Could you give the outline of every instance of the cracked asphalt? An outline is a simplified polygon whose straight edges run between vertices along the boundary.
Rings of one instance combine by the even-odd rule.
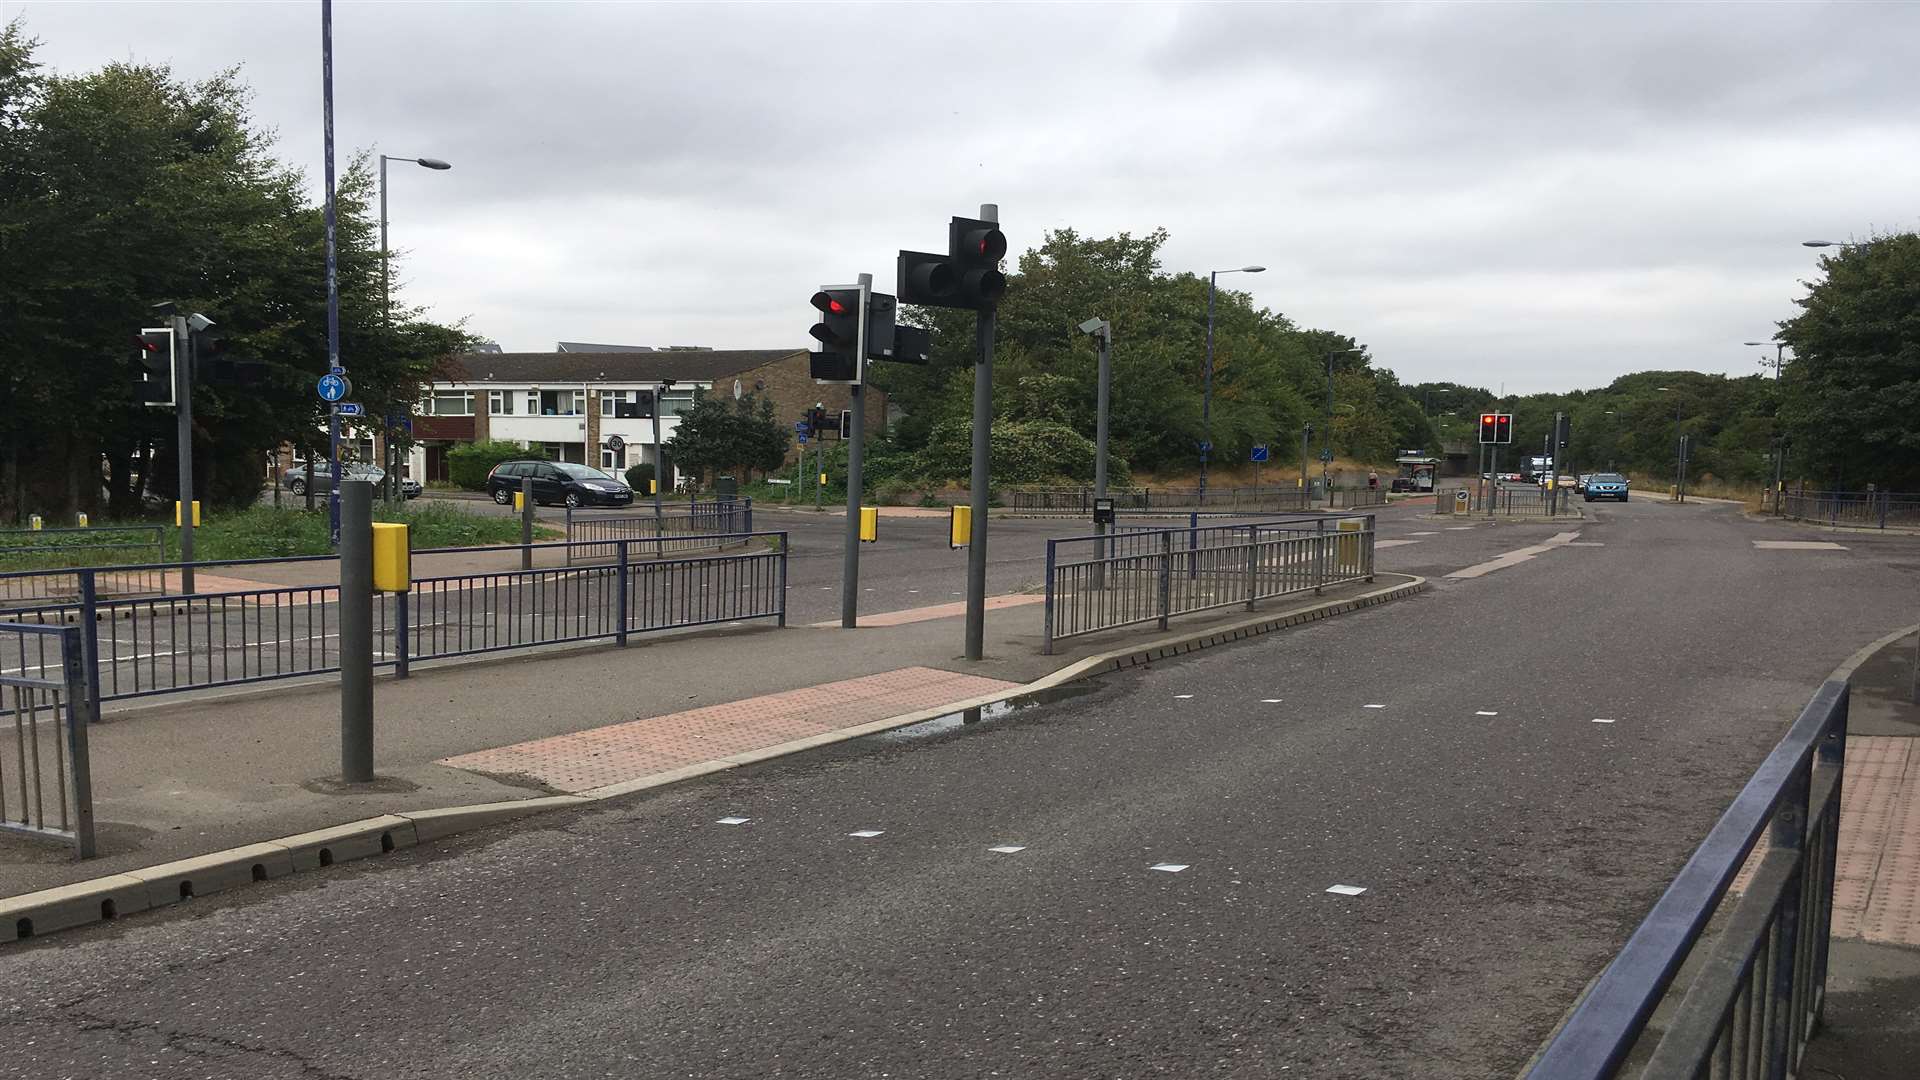
[[[6,1042],[0,1077],[1511,1077],[1625,936],[1825,674],[1861,644],[1911,620],[1920,543],[1745,521],[1729,507],[1634,503],[1576,525],[1490,527],[1450,534],[1440,524],[1393,522],[1422,542],[1381,551],[1381,567],[1442,574],[1573,529],[1581,543],[1412,599],[1138,670],[974,724],[938,723],[838,746],[583,811],[569,812],[0,950]],[[1763,538],[1834,539],[1848,551],[1756,551]]]

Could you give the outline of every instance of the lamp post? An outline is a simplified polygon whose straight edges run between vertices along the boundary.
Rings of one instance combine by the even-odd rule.
[[[383,325],[387,342],[391,343],[390,262],[388,241],[387,166],[388,161],[410,161],[430,170],[445,171],[451,168],[450,164],[440,159],[397,157],[381,154],[379,160],[380,241]],[[400,495],[400,483],[398,475],[399,459],[393,445],[393,412],[389,410],[383,419],[386,463],[385,496],[390,504]]]
[[[1669,392],[1676,393],[1675,420],[1677,445],[1676,450],[1676,463],[1674,495],[1676,501],[1684,501],[1684,472],[1686,457],[1686,440],[1684,435],[1679,432],[1682,405],[1674,388],[1664,386],[1656,388],[1660,392]]]
[[[1326,355],[1326,406],[1324,416],[1322,471],[1323,492],[1331,504],[1330,465],[1332,458],[1331,437],[1334,393],[1333,384],[1334,360],[1341,355],[1362,353],[1366,348],[1363,344],[1352,348],[1330,350]]]
[[[1784,463],[1784,447],[1779,431],[1779,424],[1776,410],[1771,448],[1775,466],[1774,470],[1772,498],[1777,505],[1783,481]],[[1773,364],[1776,389],[1780,378],[1784,347],[1784,342],[1775,341],[1776,353]],[[1743,343],[1749,346],[1764,348],[1766,342],[1751,341]]]
[[[1254,273],[1264,272],[1266,267],[1258,265],[1249,265],[1244,267],[1210,271],[1206,352],[1203,380],[1203,439],[1200,452],[1199,491],[1198,501],[1203,505],[1207,485],[1209,460],[1212,448],[1210,416],[1211,391],[1214,365],[1213,352],[1215,296],[1217,289],[1217,279],[1220,274],[1237,272]]]

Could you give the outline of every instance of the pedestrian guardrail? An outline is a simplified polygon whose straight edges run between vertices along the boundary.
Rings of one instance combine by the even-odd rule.
[[[1222,526],[1150,529],[1130,528],[1110,533],[1048,540],[1046,559],[1043,653],[1051,654],[1058,640],[1148,622],[1166,630],[1170,617],[1239,604],[1254,611],[1258,601],[1295,593],[1318,592],[1330,585],[1374,578],[1374,515],[1329,515]]]
[[[1884,529],[1890,527],[1920,527],[1920,494],[1871,491],[1865,492],[1817,491],[1782,491],[1777,500],[1778,512],[1781,516],[1835,525]]]
[[[1199,488],[1161,488],[1111,489],[1105,497],[1113,500],[1118,512],[1182,511],[1204,507],[1216,511],[1296,512],[1312,509],[1315,504],[1298,486],[1281,487],[1209,488],[1203,493]],[[1003,489],[997,493],[1001,505],[1008,510],[1025,513],[1051,513],[1091,515],[1095,496],[1092,488]]]
[[[1794,1075],[1806,1042],[1816,1032],[1823,1012],[1850,689],[1837,679],[1822,686],[1532,1066],[1529,1080],[1608,1080],[1615,1077],[1785,1077]],[[1764,834],[1768,842],[1745,890],[1725,905],[1721,902]],[[1674,1005],[1673,981],[1686,964],[1694,966],[1690,981]],[[1698,958],[1693,955],[1716,912],[1721,926]],[[1659,1033],[1649,1027],[1656,1010],[1673,1006]]]
[[[644,548],[632,548],[655,556],[714,548],[714,537],[730,538],[717,546],[738,546],[754,529],[751,497],[665,505],[658,516],[642,505],[635,513],[619,515],[577,514],[569,507],[566,516],[566,539],[583,546],[568,552],[571,561],[590,561],[615,557],[614,541],[646,541]]]
[[[87,727],[96,705],[87,680],[83,635],[80,627],[0,624],[0,751],[0,831],[70,843],[80,858],[92,857],[95,849]]]
[[[426,549],[414,552],[416,570],[428,563],[422,556],[507,557],[544,553],[564,565],[415,576],[407,593],[376,593],[372,609],[375,663],[405,675],[413,663],[497,651],[609,639],[624,645],[632,635],[759,619],[784,621],[788,546],[784,531],[682,538],[707,547],[746,546],[740,552],[647,558],[655,544],[645,541],[552,542],[506,548]],[[121,567],[74,570],[79,596],[74,600],[10,609],[0,615],[0,626],[76,624],[101,700],[114,700],[331,673],[339,669],[340,621],[338,579],[310,585],[264,586],[187,594],[127,597],[103,592],[101,583],[123,572]],[[270,563],[324,563],[335,557],[194,564],[204,583],[215,567],[232,570]],[[610,563],[568,565],[582,547],[611,550]],[[136,568],[178,578],[179,563]]]
[[[1571,489],[1560,489],[1557,499],[1551,492],[1536,488],[1503,489],[1497,488],[1482,490],[1471,486],[1437,489],[1434,494],[1435,513],[1444,514],[1468,513],[1486,516],[1555,517],[1579,517],[1581,512],[1572,505],[1577,496]]]
[[[1326,504],[1328,508],[1335,509],[1344,508],[1348,509],[1384,505],[1388,502],[1388,490],[1384,487],[1362,487],[1342,488],[1336,487],[1329,490]]]
[[[157,526],[111,526],[25,530],[0,530],[0,571],[43,570],[62,571],[84,566],[161,563],[166,560],[165,530]],[[0,573],[0,605],[24,603],[77,595],[77,580],[69,573],[56,572],[30,576]],[[149,574],[135,584],[143,591],[158,591],[160,584]]]

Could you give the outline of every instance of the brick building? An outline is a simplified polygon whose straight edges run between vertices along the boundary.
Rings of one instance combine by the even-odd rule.
[[[652,394],[671,380],[660,396],[660,440],[671,440],[680,415],[699,388],[728,399],[749,394],[772,400],[779,421],[790,425],[817,403],[841,418],[851,402],[846,386],[816,384],[811,378],[807,350],[718,350],[676,349],[655,351],[565,351],[549,353],[469,353],[452,359],[430,392],[414,422],[415,445],[407,474],[429,482],[448,480],[447,452],[461,443],[492,439],[521,442],[532,454],[592,465],[615,473],[653,458]],[[887,416],[886,394],[871,387],[865,394],[868,431],[883,431]],[[626,445],[617,453],[607,446],[610,435],[619,435]],[[670,454],[665,472],[673,476]]]

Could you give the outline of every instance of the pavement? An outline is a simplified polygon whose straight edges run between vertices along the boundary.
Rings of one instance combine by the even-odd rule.
[[[1908,623],[1920,567],[1909,539],[1849,537],[1840,547],[1776,547],[1812,534],[1716,506],[1599,505],[1580,523],[1444,526],[1397,507],[1381,514],[1380,569],[1433,578],[1423,596],[1109,675],[1055,698],[876,734],[635,796],[555,813],[0,950],[0,979],[14,988],[1,1076],[388,1077],[1496,1076],[1513,1075],[1620,944],[1827,672],[1861,644]],[[520,674],[489,683],[504,715],[536,685],[552,713],[619,709],[636,667],[691,695],[666,716],[796,688],[766,668],[810,632],[800,627],[726,677],[763,681],[721,692],[686,657],[766,632],[449,670],[449,681]],[[1016,681],[1021,673],[905,661],[915,634],[958,646],[951,618],[856,633],[819,629],[820,650],[797,658],[815,687],[912,668]],[[632,728],[579,740],[557,714],[548,733],[469,774],[491,784],[563,791],[608,753],[656,753]],[[874,557],[875,611],[949,573],[924,546],[902,544],[902,558]],[[421,690],[408,739],[469,722]],[[830,663],[901,649],[842,679]],[[943,677],[921,672],[892,679],[882,693]],[[823,691],[850,703],[873,684]],[[259,699],[287,717],[291,696]]]

